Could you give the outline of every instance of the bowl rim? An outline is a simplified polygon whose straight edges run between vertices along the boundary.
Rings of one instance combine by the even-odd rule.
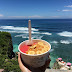
[[[25,55],[30,56],[38,56],[43,55],[47,53],[51,50],[51,44],[48,42],[44,40],[40,39],[31,39],[34,40],[40,40],[44,41],[48,43],[50,47],[48,51],[41,54],[33,55],[28,54],[24,53],[20,50],[20,45],[26,41],[29,41],[27,40],[26,40],[20,43],[18,47],[19,52]]]

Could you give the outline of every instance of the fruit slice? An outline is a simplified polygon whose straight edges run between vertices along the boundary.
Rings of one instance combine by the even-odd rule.
[[[48,51],[50,49],[48,48],[50,47],[46,46],[43,48]]]
[[[47,51],[47,49],[42,49],[42,53],[48,52]]]
[[[42,54],[42,52],[41,51],[37,51],[36,54]]]
[[[33,51],[28,51],[28,54],[33,55],[36,53]]]
[[[36,47],[38,45],[34,45],[30,47],[32,49]]]
[[[38,42],[39,45],[43,45],[43,43],[42,42]]]
[[[26,53],[27,50],[28,52],[29,46],[27,45],[21,45],[20,47],[20,51],[23,51],[21,52]]]

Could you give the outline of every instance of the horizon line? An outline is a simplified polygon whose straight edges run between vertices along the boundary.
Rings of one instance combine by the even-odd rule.
[[[33,19],[72,19],[72,18],[30,18]],[[24,18],[2,18],[5,19],[26,19]],[[1,19],[0,18],[0,20],[1,20]],[[28,19],[27,18],[27,20],[28,20]]]

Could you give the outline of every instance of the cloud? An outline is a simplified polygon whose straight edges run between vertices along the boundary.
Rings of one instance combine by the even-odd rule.
[[[7,17],[14,18],[24,18],[26,16],[9,16]]]
[[[65,12],[72,11],[72,10],[65,9],[63,10],[57,10],[58,12],[62,12],[60,11]]]
[[[50,16],[53,18],[59,18],[61,16]]]
[[[44,18],[42,16],[34,15],[32,16],[8,16],[8,18]]]
[[[44,18],[41,16],[35,15],[33,16],[27,16],[30,18]]]
[[[66,7],[72,7],[72,5],[67,5],[69,6],[63,6]]]
[[[63,12],[72,11],[72,10],[62,10]]]
[[[3,14],[0,14],[0,17],[3,17]]]

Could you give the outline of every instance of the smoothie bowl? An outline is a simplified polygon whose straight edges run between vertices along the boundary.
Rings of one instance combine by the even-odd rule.
[[[25,63],[30,66],[35,68],[40,67],[44,65],[46,60],[48,59],[50,48],[51,50],[51,45],[47,42],[43,40],[38,39],[34,39],[31,41],[34,43],[30,46],[31,45],[26,45],[26,42],[29,40],[24,41],[19,44],[18,50],[20,51],[21,55],[21,57],[24,62]]]

